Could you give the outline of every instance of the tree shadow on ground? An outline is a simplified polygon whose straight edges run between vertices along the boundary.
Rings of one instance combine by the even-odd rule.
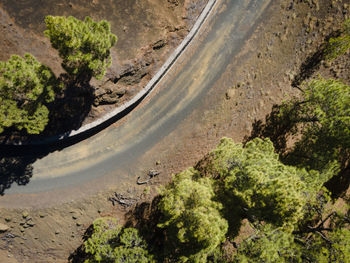
[[[93,224],[91,224],[86,230],[83,235],[82,240],[83,241],[81,245],[72,253],[70,254],[68,258],[68,262],[73,263],[84,263],[87,258],[87,254],[85,252],[84,242],[86,241],[92,236],[93,232]]]
[[[59,94],[55,101],[48,107],[50,112],[49,119],[50,120],[42,135],[55,135],[79,129],[90,112],[94,99],[94,88],[90,84],[91,77],[86,77],[72,80],[67,74],[61,74],[60,78],[60,82],[64,84],[65,88],[63,94]]]
[[[287,144],[289,136],[295,131],[295,123],[293,119],[294,113],[289,111],[289,114],[284,114],[283,117],[280,113],[283,106],[275,104],[272,108],[271,112],[265,117],[265,123],[261,120],[255,120],[253,124],[252,131],[250,135],[244,138],[244,143],[245,143],[257,137],[262,138],[270,138],[274,145],[276,152],[283,155],[287,149]]]
[[[32,171],[33,169],[31,165],[33,161],[31,157],[2,157],[0,155],[0,195],[4,195],[5,190],[10,188],[13,183],[17,183],[19,185],[25,185],[29,182],[32,175]]]
[[[50,151],[49,147],[41,146],[18,148],[15,146],[6,146],[0,145],[0,195],[4,195],[7,189],[11,188],[12,184],[15,183],[20,186],[23,186],[29,183],[33,175],[33,168],[32,164],[39,158],[46,156]]]
[[[344,197],[350,185],[350,167],[348,164],[348,166],[340,171],[340,173],[332,178],[325,184],[326,188],[330,190],[333,198],[342,197]]]
[[[321,45],[316,52],[307,58],[306,61],[302,64],[299,72],[294,78],[292,82],[292,86],[296,88],[298,88],[302,83],[304,81],[309,78],[320,68],[321,64],[321,63],[324,59],[325,55],[325,45]]]
[[[316,49],[317,51],[307,57],[300,67],[298,74],[295,76],[292,82],[292,87],[299,88],[299,87],[303,82],[304,81],[308,79],[320,68],[321,64],[321,63],[324,59],[325,61],[327,44],[330,38],[337,37],[342,33],[339,29],[338,31],[334,31],[325,37],[325,39],[321,45]]]
[[[163,262],[162,260],[164,259],[165,253],[166,240],[165,231],[157,226],[160,221],[162,215],[158,207],[161,200],[161,195],[156,195],[151,202],[144,202],[140,204],[137,204],[135,208],[129,211],[125,216],[126,222],[124,227],[135,227],[139,232],[146,242],[146,243],[150,245],[150,250],[154,256],[155,255],[158,262]]]

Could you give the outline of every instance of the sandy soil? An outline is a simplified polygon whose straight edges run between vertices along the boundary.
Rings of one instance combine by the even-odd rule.
[[[131,182],[111,186],[111,188],[103,191],[98,195],[49,208],[37,208],[26,211],[19,209],[1,209],[0,221],[11,228],[0,236],[1,262],[67,262],[68,256],[82,243],[82,234],[96,217],[106,215],[116,216],[123,223],[128,209],[118,205],[114,205],[107,199],[117,192],[137,202],[148,202],[157,192],[156,187],[169,181],[171,173],[176,173],[189,166],[193,166],[225,136],[231,137],[238,142],[250,134],[254,120],[263,119],[270,111],[273,104],[277,104],[292,95],[297,94],[297,90],[291,85],[295,77],[299,75],[302,64],[317,51],[328,34],[338,29],[342,21],[349,17],[350,11],[345,1],[297,1],[284,0],[274,2],[269,8],[262,24],[258,27],[241,52],[233,61],[204,101],[206,110],[203,112],[195,111],[174,131],[141,157],[138,163],[143,164],[138,173],[145,173],[151,169],[156,169],[162,173],[147,185],[139,186]],[[322,74],[326,77],[341,77],[349,84],[349,55],[345,55],[331,64],[321,63],[319,68],[312,75]]]

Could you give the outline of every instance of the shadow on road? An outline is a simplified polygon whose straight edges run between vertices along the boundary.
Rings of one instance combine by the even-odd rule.
[[[11,140],[10,136],[3,136],[3,140],[0,144],[0,160],[4,160],[0,162],[0,195],[4,195],[6,189],[9,189],[13,183],[23,185],[28,184],[32,175],[32,170],[31,166],[36,160],[44,157],[52,152],[61,150],[77,143],[84,143],[85,140],[98,133],[112,124],[122,119],[138,106],[147,95],[147,93],[137,101],[137,102],[107,121],[85,132],[73,137],[69,137],[70,132],[65,133],[66,138],[58,140],[59,136],[54,136],[50,137],[50,140],[44,141],[49,137],[43,136],[33,136],[28,139],[27,143],[31,143],[31,139],[35,144],[29,144],[17,145],[11,144]]]
[[[46,136],[55,135],[79,129],[82,126],[83,122],[90,112],[94,98],[94,88],[90,84],[91,77],[87,77],[79,79],[73,80],[66,74],[61,74],[59,78],[61,83],[65,85],[64,93],[59,95],[52,104],[48,106],[50,111],[49,120],[50,120],[41,136]]]
[[[41,158],[48,154],[48,149],[43,148],[39,149],[36,149],[32,152],[27,149],[22,150],[18,149],[11,148],[4,149],[2,144],[0,147],[0,195],[4,195],[6,190],[10,188],[14,182],[18,185],[23,186],[29,183],[33,175],[33,169],[32,164],[39,158]]]
[[[6,189],[10,188],[13,183],[17,183],[19,185],[26,185],[30,180],[32,176],[32,172],[33,168],[32,169],[31,163],[33,162],[32,158],[24,157],[10,158],[2,157],[0,155],[0,195],[4,195]]]

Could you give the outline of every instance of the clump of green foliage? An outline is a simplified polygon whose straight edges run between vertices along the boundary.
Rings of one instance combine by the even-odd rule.
[[[257,138],[249,142],[245,145],[234,143],[232,139],[223,138],[217,148],[208,155],[204,166],[189,169],[175,176],[171,182],[162,193],[162,198],[159,204],[164,219],[158,226],[166,229],[167,237],[173,244],[172,254],[177,254],[178,261],[201,262],[207,262],[208,256],[212,256],[221,244],[228,230],[227,220],[232,229],[239,228],[241,219],[247,218],[254,225],[264,225],[260,230],[261,235],[256,238],[265,247],[258,253],[261,258],[265,252],[266,260],[272,259],[276,260],[283,250],[286,255],[293,255],[294,244],[292,233],[303,218],[308,206],[315,202],[317,194],[328,179],[333,176],[337,166],[330,166],[321,173],[283,164],[274,150],[272,142],[268,139],[264,140]],[[256,243],[249,242],[242,251],[251,251],[251,247]],[[234,232],[228,232],[229,237]]]
[[[239,262],[252,263],[261,261],[274,263],[285,262],[313,262],[311,263],[328,262],[347,263],[350,256],[349,208],[345,206],[345,213],[338,211],[333,206],[332,201],[328,200],[328,202],[311,206],[317,211],[316,215],[305,214],[305,216],[293,232],[288,231],[268,224],[261,224],[255,227],[255,233],[240,244],[234,256],[233,262]]]
[[[247,218],[250,225],[254,230],[254,234],[239,244],[238,249],[234,254],[233,259],[224,262],[302,262],[306,259],[310,262],[329,262],[320,260],[324,257],[338,259],[334,262],[343,262],[349,253],[347,244],[349,240],[345,230],[348,225],[349,216],[329,211],[330,216],[336,218],[348,218],[340,223],[335,223],[330,226],[325,226],[324,214],[326,214],[325,207],[331,206],[331,200],[323,198],[329,204],[319,204],[320,197],[319,193],[324,191],[323,184],[338,172],[338,166],[336,162],[331,162],[320,172],[283,164],[274,150],[272,142],[268,139],[264,140],[257,138],[244,144],[246,145],[234,143],[232,139],[223,138],[217,148],[205,158],[205,163],[196,166],[198,173],[215,179],[216,190],[215,195],[221,202],[226,211],[225,215],[231,227],[237,228],[240,219]],[[238,233],[228,232],[228,238],[234,238]],[[338,237],[333,239],[333,233],[339,233]],[[222,262],[222,255],[220,259],[212,262]],[[241,217],[231,216],[232,212]],[[334,222],[339,221],[332,218]],[[316,223],[320,221],[324,223]]]
[[[339,212],[334,208],[328,192],[321,186],[337,172],[337,166],[330,165],[321,172],[308,170],[283,164],[276,153],[270,140],[257,138],[245,144],[234,143],[232,139],[223,138],[218,146],[196,168],[190,168],[174,176],[172,182],[162,189],[158,206],[161,217],[156,216],[158,229],[162,230],[162,248],[150,247],[159,253],[157,258],[161,262],[241,262],[245,263],[266,262],[270,263],[289,262],[333,262],[346,263],[350,253],[349,208]],[[90,257],[86,262],[152,262],[153,258],[147,251],[146,243],[138,236],[137,229],[120,227],[115,219],[108,218],[94,221],[94,230],[90,239],[85,242],[85,248]],[[253,230],[251,236],[239,243],[237,249],[229,254],[221,250],[224,240],[233,240],[238,232],[230,232],[229,228],[240,226],[242,219],[247,219],[248,225]],[[157,240],[156,244],[160,244],[158,238],[148,240]]]
[[[346,263],[350,258],[350,230],[345,228],[340,228],[338,227],[331,231],[330,231],[326,238],[322,238],[322,236],[318,235],[313,237],[313,242],[311,248],[307,251],[305,251],[305,254],[309,252],[308,256],[315,262],[335,262]]]
[[[100,80],[104,75],[107,69],[111,64],[110,48],[117,42],[117,37],[111,33],[110,25],[107,21],[103,20],[99,22],[94,22],[90,17],[86,17],[84,21],[79,20],[71,16],[70,17],[54,16],[47,16],[45,19],[47,29],[44,33],[50,40],[53,47],[59,51],[59,56],[63,59],[62,66],[68,73],[74,76],[80,76],[84,75],[88,77],[95,77]]]
[[[268,224],[269,225],[263,225],[256,229],[256,233],[252,236],[241,243],[237,252],[234,258],[233,262],[242,263],[264,262],[273,263],[296,262],[300,262],[299,260],[301,255],[300,251],[300,247],[294,241],[294,237],[292,233],[288,231],[284,231],[280,229]]]
[[[350,145],[350,87],[338,80],[318,78],[304,84],[302,88],[303,93],[301,98],[296,98],[283,104],[280,111],[281,119],[285,116],[292,124],[293,134],[301,134],[302,138],[297,141],[292,150],[285,158],[291,164],[319,170],[328,165],[335,160],[340,162],[341,166],[348,161]]]
[[[49,111],[46,104],[53,101],[55,97],[55,90],[61,87],[52,71],[46,66],[37,61],[31,54],[25,54],[23,58],[14,54],[7,62],[0,62],[0,134],[6,128],[12,126],[19,130],[25,129],[30,134],[37,134],[43,131],[49,120]]]
[[[350,233],[349,228],[350,216],[348,204],[342,205],[343,213],[335,208],[327,190],[321,186],[330,179],[338,178],[339,168],[344,169],[348,167],[350,131],[350,87],[340,81],[329,79],[318,78],[304,83],[302,96],[284,103],[281,108],[277,120],[287,120],[290,133],[297,136],[297,140],[291,150],[283,155],[283,162],[294,165],[292,170],[297,171],[303,184],[302,196],[304,207],[297,216],[298,220],[289,220],[289,213],[284,213],[272,216],[282,221],[291,221],[290,227],[286,228],[277,222],[272,221],[264,216],[273,214],[270,209],[253,211],[249,218],[255,233],[239,245],[233,261],[238,262],[332,262],[346,263],[350,257]],[[279,196],[282,190],[271,190],[274,195],[268,199],[278,198],[272,203],[279,204],[281,200],[287,200],[284,204],[292,210],[300,204],[288,199],[296,197],[294,189],[301,191],[301,187],[292,187],[284,186],[291,195],[286,198]],[[245,178],[231,189],[236,193],[241,188],[240,183],[246,186],[243,193],[244,198],[248,192],[248,197],[254,196],[256,183],[260,187],[264,184],[257,176],[253,181]],[[211,163],[212,171],[217,166],[223,171],[224,163],[230,161],[227,152],[219,149],[216,159],[221,161]],[[249,170],[258,165],[260,159],[266,163],[260,170],[265,171],[273,162],[261,156],[249,165]],[[285,173],[289,177],[295,177],[279,167],[277,174],[280,179],[286,180],[283,184],[288,184],[288,179],[282,174],[278,175],[279,172]],[[253,204],[257,205],[262,200],[265,205],[270,203],[259,196],[259,199],[253,199]],[[243,205],[249,214],[250,207],[243,201]],[[220,157],[220,153],[227,161],[223,162]],[[240,154],[239,160],[243,159],[244,154]],[[247,142],[247,147],[255,141]],[[309,169],[317,169],[317,173]],[[262,188],[264,193],[270,192]],[[241,165],[238,160],[233,161]],[[281,211],[277,204],[277,211]],[[261,217],[262,211],[266,214]]]
[[[304,208],[308,202],[312,200],[325,182],[333,175],[332,167],[321,174],[315,171],[308,171],[291,166],[285,165],[279,160],[279,156],[274,151],[273,143],[268,139],[261,139],[257,138],[249,142],[245,145],[234,143],[232,139],[227,138],[223,138],[218,146],[210,155],[212,156],[208,165],[212,167],[212,172],[221,178],[224,183],[223,189],[227,194],[228,200],[236,200],[237,205],[243,209],[242,213],[249,218],[256,218],[261,221],[269,222],[277,226],[287,226],[293,225],[302,217]]]
[[[325,55],[326,59],[331,60],[332,60],[346,53],[350,48],[350,19],[347,19],[344,23],[341,31],[341,35],[338,37],[334,38],[330,38],[325,51]]]
[[[220,203],[213,201],[214,193],[212,186],[212,181],[208,178],[195,178],[199,174],[192,168],[191,168],[173,177],[173,181],[162,191],[162,198],[159,204],[160,209],[163,215],[163,221],[157,225],[166,229],[167,236],[170,241],[169,247],[173,257],[177,258],[178,262],[207,262],[207,256],[215,250],[220,243],[224,241],[228,226],[227,221],[221,216],[220,211],[222,207]]]
[[[92,235],[84,244],[88,259],[85,260],[86,263],[101,262],[106,263],[110,262],[117,263],[143,263],[154,262],[152,255],[149,254],[147,250],[147,246],[144,240],[140,237],[137,229],[133,228],[124,228],[118,224],[116,219],[107,217],[108,218],[100,218],[95,220],[93,224],[93,231]]]

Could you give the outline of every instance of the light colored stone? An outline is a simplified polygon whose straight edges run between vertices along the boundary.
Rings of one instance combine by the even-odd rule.
[[[22,213],[22,217],[25,218],[27,218],[29,215],[29,213],[25,211]]]
[[[5,232],[9,230],[9,226],[8,226],[4,224],[0,223],[0,233],[1,233]]]
[[[229,89],[228,89],[225,95],[226,95],[226,99],[228,99],[228,100],[234,97],[236,91],[234,90],[236,89],[231,88]]]

